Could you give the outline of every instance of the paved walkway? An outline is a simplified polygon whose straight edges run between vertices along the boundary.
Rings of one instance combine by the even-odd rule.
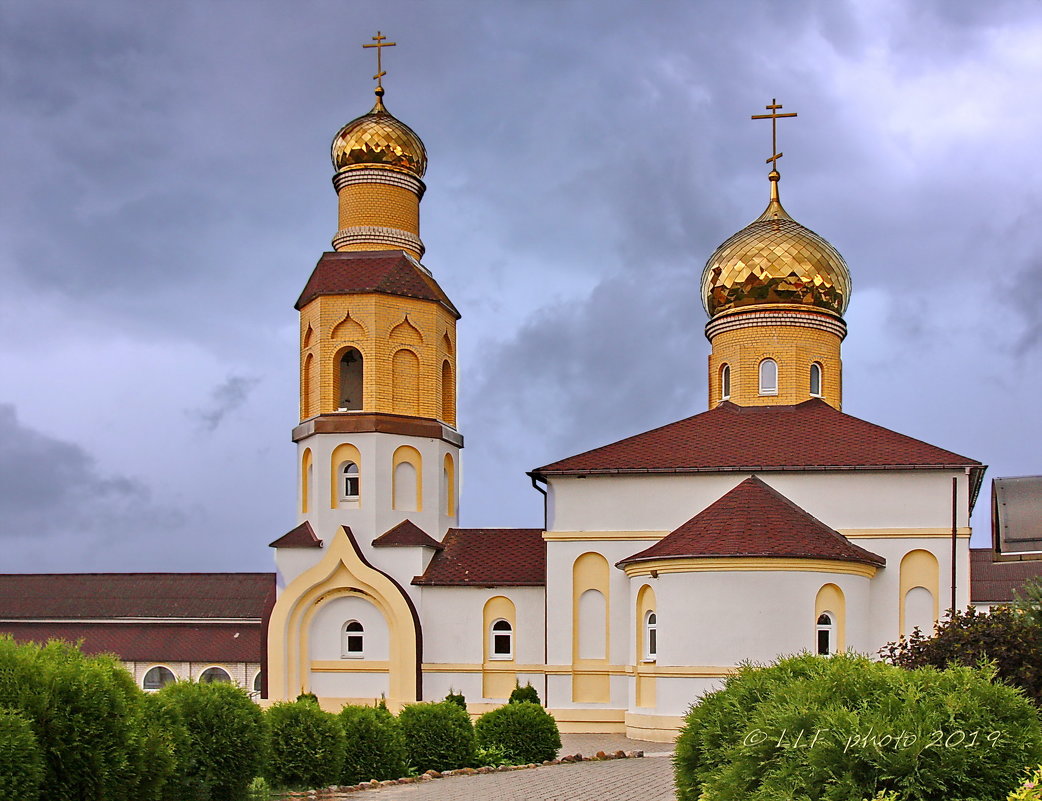
[[[353,793],[345,798],[369,801],[675,801],[671,764],[672,744],[644,742],[615,735],[562,735],[562,754],[594,755],[597,751],[645,750],[644,758],[562,764],[508,772],[444,778],[416,784],[400,785]]]

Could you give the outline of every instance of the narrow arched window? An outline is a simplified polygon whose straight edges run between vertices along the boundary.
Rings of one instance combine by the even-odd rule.
[[[818,363],[813,363],[810,368],[810,395],[814,397],[821,397],[822,393],[822,366]]]
[[[143,689],[147,691],[155,691],[160,689],[170,683],[176,681],[176,678],[171,670],[163,666],[156,666],[149,669],[144,676],[142,682]]]
[[[762,360],[759,366],[759,395],[776,395],[778,392],[778,368],[777,363],[772,359],[769,358]]]
[[[227,682],[231,682],[231,678],[228,672],[219,667],[210,667],[203,671],[199,678],[199,683]]]
[[[252,685],[253,693],[259,695],[262,693],[263,681],[263,675],[262,671],[259,671],[255,674]]]
[[[511,623],[500,618],[492,624],[490,634],[490,647],[489,651],[491,659],[508,660],[513,659],[513,633]]]
[[[343,628],[342,658],[364,658],[364,626],[357,620],[347,621]]]
[[[817,654],[822,655],[829,655],[835,653],[835,627],[832,615],[826,612],[819,615],[816,626],[817,648]]]
[[[728,364],[724,364],[721,370],[721,400],[728,400],[731,395],[731,369]]]
[[[345,501],[357,501],[359,497],[359,469],[356,463],[352,461],[347,461],[342,463],[339,470],[340,480],[340,488],[341,496],[340,500]]]
[[[657,661],[657,616],[654,611],[650,611],[645,615],[644,630],[644,657],[645,661]]]
[[[337,406],[339,411],[362,410],[363,392],[363,360],[362,355],[356,348],[349,348],[341,354],[337,374]]]

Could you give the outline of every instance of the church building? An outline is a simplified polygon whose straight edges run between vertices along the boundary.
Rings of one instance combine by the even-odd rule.
[[[618,732],[649,740],[672,740],[688,706],[746,660],[764,662],[803,650],[825,655],[849,649],[869,654],[917,627],[930,629],[949,607],[969,604],[969,520],[986,468],[979,462],[843,413],[841,351],[852,279],[845,260],[827,240],[795,221],[781,204],[775,147],[764,212],[712,252],[701,275],[701,298],[708,316],[708,409],[700,414],[533,469],[528,475],[546,503],[543,529],[463,529],[457,518],[462,435],[457,425],[457,309],[424,263],[419,214],[428,154],[416,133],[387,110],[379,82],[374,107],[335,134],[331,152],[340,218],[330,251],[322,254],[295,304],[300,316],[300,422],[291,432],[298,451],[298,526],[273,543],[280,580],[268,631],[267,696],[277,701],[313,691],[327,707],[385,699],[391,709],[461,691],[475,714],[503,703],[517,683],[532,683],[563,731]],[[776,126],[781,106],[772,102],[765,116]],[[692,301],[700,285],[691,272]]]

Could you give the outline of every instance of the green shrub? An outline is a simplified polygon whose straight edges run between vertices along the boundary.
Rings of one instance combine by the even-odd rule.
[[[503,749],[507,759],[514,764],[537,763],[554,758],[562,745],[555,719],[538,704],[522,702],[508,704],[482,715],[474,726],[478,747],[496,746]]]
[[[905,668],[932,667],[940,669],[952,664],[974,667],[985,661],[994,661],[999,677],[1004,681],[1019,688],[1038,706],[1042,706],[1042,628],[1035,621],[1035,617],[1007,607],[999,607],[986,614],[969,608],[966,612],[949,612],[931,636],[927,636],[917,629],[908,637],[887,645],[879,652],[885,661]]]
[[[348,706],[343,707],[339,715],[345,737],[345,752],[340,775],[340,784],[351,785],[365,781],[395,779],[404,776],[407,771],[407,759],[405,743],[399,723],[385,707]]]
[[[1033,706],[1016,690],[996,681],[994,670],[965,668],[905,670],[852,655],[825,658],[805,655],[782,660],[767,668],[744,667],[726,681],[724,689],[706,696],[689,711],[678,741],[674,760],[679,801],[761,801],[799,798],[820,801],[846,801],[894,792],[904,801],[951,801],[955,799],[1001,801],[1012,788],[1024,765],[1037,763],[1042,753],[1042,729]]]
[[[399,720],[405,740],[409,763],[421,773],[431,769],[441,771],[470,766],[475,758],[475,740],[473,728],[467,713],[455,704],[441,703],[418,703],[405,707],[399,715]]]
[[[295,700],[299,702],[302,701],[309,701],[315,704],[319,704],[319,700],[316,694],[310,692],[306,692],[298,695]]]
[[[275,787],[318,788],[335,783],[341,772],[345,747],[343,728],[335,715],[322,711],[318,705],[308,700],[275,704],[265,712],[269,734],[269,746],[264,775]]]
[[[522,703],[527,702],[537,704],[541,703],[539,696],[535,688],[528,682],[523,688],[517,683],[509,698],[508,703]]]
[[[198,798],[216,801],[240,801],[246,797],[247,787],[259,772],[265,756],[266,734],[262,712],[243,689],[226,682],[197,683],[182,681],[167,685],[156,694],[169,713],[183,725],[187,737],[178,754],[178,781],[184,789],[183,798]]]
[[[449,693],[445,696],[444,702],[453,703],[461,707],[465,712],[467,709],[467,703],[465,697],[462,693],[457,693],[450,688]]]
[[[132,798],[136,779],[134,775],[139,743],[133,720],[143,695],[121,664],[109,656],[88,657],[72,644],[54,641],[42,646],[32,644],[18,645],[10,636],[0,636],[0,705],[21,712],[34,732],[44,760],[44,778],[39,792],[42,798],[98,799],[122,801]]]
[[[43,757],[30,725],[20,714],[8,709],[0,708],[0,798],[24,801],[36,801],[39,797],[39,789],[44,776]]]
[[[186,797],[177,780],[178,750],[184,748],[187,740],[187,733],[179,719],[171,715],[154,693],[145,693],[132,719],[136,737],[132,770],[134,777],[132,783],[133,791],[128,797],[137,801],[180,801]]]

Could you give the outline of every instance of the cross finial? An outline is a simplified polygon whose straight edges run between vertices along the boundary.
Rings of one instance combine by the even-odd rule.
[[[370,44],[362,44],[363,48],[377,48],[377,72],[372,78],[377,81],[378,94],[383,94],[382,78],[386,73],[382,68],[382,47],[396,46],[396,42],[385,42],[386,38],[379,30],[376,36],[371,37],[374,43]]]
[[[778,104],[776,98],[773,98],[771,104],[765,107],[770,113],[763,115],[753,115],[750,119],[771,119],[772,123],[772,156],[766,159],[766,163],[773,163],[772,171],[777,172],[777,160],[783,156],[783,153],[778,151],[777,146],[776,125],[777,119],[781,118],[796,117],[797,113],[778,113],[779,109],[783,108],[782,104]]]

